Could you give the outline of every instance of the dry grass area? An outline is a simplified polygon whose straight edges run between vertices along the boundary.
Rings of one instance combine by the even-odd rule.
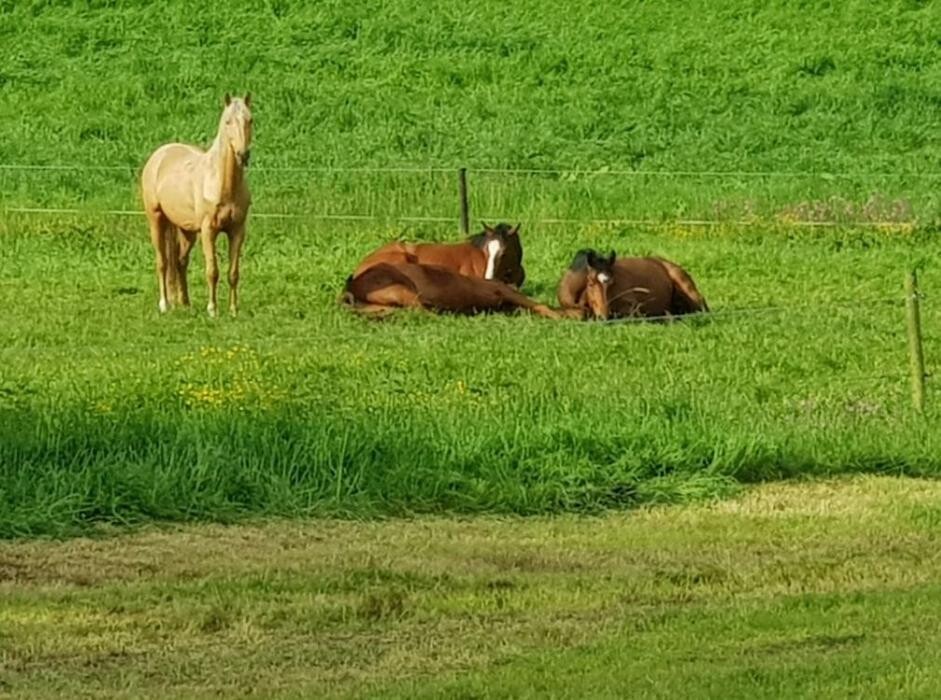
[[[545,680],[546,655],[575,653],[603,658],[605,645],[660,639],[676,626],[678,648],[690,643],[681,630],[739,610],[768,611],[788,600],[831,600],[819,613],[824,622],[835,597],[904,592],[939,600],[931,587],[941,580],[941,482],[864,476],[829,482],[775,484],[754,488],[733,499],[695,506],[652,508],[600,517],[423,519],[370,522],[318,521],[162,528],[64,541],[0,542],[0,696],[21,698],[74,697],[275,697],[490,694],[496,690],[520,679],[539,665],[539,678],[564,696],[565,688]],[[717,624],[709,646],[737,655],[756,639],[750,632],[741,639]],[[790,642],[770,640],[771,653],[794,654]],[[859,640],[885,621],[860,619]]]

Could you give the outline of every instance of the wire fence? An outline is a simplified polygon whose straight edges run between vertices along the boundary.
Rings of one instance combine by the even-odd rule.
[[[762,317],[773,315],[799,316],[804,315],[819,315],[823,306],[818,303],[806,303],[719,308],[707,312],[682,317],[684,323],[689,321],[711,323],[717,319],[745,317]],[[828,312],[845,310],[852,311],[879,306],[892,306],[900,309],[906,302],[906,296],[863,297],[826,302],[825,308]],[[680,322],[680,317],[651,317],[633,316],[594,322],[600,325],[613,326],[636,324],[648,325],[670,321]],[[41,352],[62,349],[74,350],[76,344],[54,345],[31,344],[17,345],[9,342],[0,347],[0,353],[31,351]],[[317,339],[307,334],[294,336],[286,335],[273,336],[252,342],[261,345],[277,345],[281,343],[309,344]],[[89,344],[83,340],[79,342],[83,352],[125,350],[137,347],[127,343]],[[189,338],[175,338],[162,347],[175,348],[189,344],[195,339]],[[71,330],[73,336],[83,338],[96,327],[85,327]],[[141,349],[155,347],[152,340],[140,345]],[[590,324],[574,323],[572,327],[589,327]],[[210,335],[198,340],[214,340]],[[919,298],[924,299],[925,295],[919,292]]]
[[[822,306],[820,303],[810,304],[772,305],[734,308],[722,308],[709,311],[706,317],[753,316],[760,316],[778,314],[796,315],[801,313],[820,314]],[[905,296],[875,298],[860,298],[842,301],[828,301],[825,305],[826,311],[841,310],[859,310],[860,308],[881,305],[902,306],[906,300]],[[650,323],[652,319],[643,317],[633,316],[624,318],[608,320],[604,323],[611,324]],[[924,298],[924,294],[919,294],[919,298]]]
[[[903,179],[941,180],[941,171],[867,172],[709,170],[634,170],[604,167],[591,169],[576,167],[528,168],[464,167],[430,164],[391,166],[323,166],[255,165],[251,172],[306,175],[323,174],[378,174],[453,175],[463,172],[510,177],[553,177],[574,180],[580,178],[661,179],[793,179],[844,180]],[[769,216],[752,215],[715,217],[670,215],[615,216],[555,216],[532,213],[528,216],[492,210],[475,214],[479,220],[501,220],[518,219],[531,224],[554,226],[581,225],[656,228],[670,225],[697,228],[728,226],[740,227],[779,225],[807,228],[837,228],[910,229],[920,224],[911,212],[884,217],[885,212],[869,212],[864,216],[804,216],[790,212],[774,212]],[[249,215],[256,220],[308,220],[360,222],[449,223],[463,220],[457,215],[419,215],[407,212],[317,211],[254,211]],[[123,217],[143,216],[141,209],[6,204],[0,207],[5,215],[59,216],[92,215]],[[137,175],[141,166],[115,165],[2,163],[0,172],[76,173],[87,172],[115,172]],[[465,195],[462,206],[467,208]]]
[[[653,228],[671,225],[695,228],[700,227],[736,226],[741,227],[768,224],[763,219],[650,219],[628,218],[536,218],[516,217],[531,224],[546,225],[575,225],[630,226]],[[253,212],[249,215],[251,219],[274,220],[312,220],[372,222],[393,221],[416,223],[456,223],[459,216],[420,216],[396,215],[354,214]],[[75,216],[80,215],[128,217],[143,218],[143,210],[58,208],[54,207],[5,207],[1,210],[6,214]],[[843,221],[787,220],[786,224],[790,226],[817,228],[859,227],[884,229],[914,226],[916,222],[887,220],[849,222]],[[487,221],[510,220],[514,216],[491,212],[477,215],[479,219]]]
[[[941,171],[859,171],[851,172],[829,171],[717,170],[687,170],[682,169],[636,170],[601,167],[590,169],[577,166],[544,168],[509,168],[435,164],[431,165],[374,166],[310,166],[252,165],[251,172],[318,173],[415,173],[456,173],[461,167],[472,173],[512,175],[574,175],[594,177],[685,177],[782,178],[889,179],[902,178],[925,179],[941,179]],[[138,165],[41,164],[0,163],[0,170],[13,171],[88,171],[139,172],[142,166]]]
[[[461,171],[510,177],[611,178],[763,179],[808,178],[827,180],[906,179],[941,180],[941,171],[881,172],[846,172],[707,170],[631,170],[612,168],[497,168],[493,167],[463,168],[434,164],[422,166],[359,167],[256,165],[252,171],[303,175],[347,173],[352,174],[457,174]],[[626,217],[588,218],[542,216],[537,218],[509,217],[544,225],[597,225],[655,227],[674,225],[690,227],[751,226],[770,223],[760,218],[648,218]],[[313,220],[369,222],[396,221],[415,223],[456,223],[460,216],[420,216],[401,214],[384,215],[365,213],[283,212],[252,211],[251,218],[265,220]],[[1,209],[5,214],[27,215],[143,217],[143,211],[137,209],[27,206],[6,206]],[[46,164],[0,163],[0,172],[109,172],[133,174],[139,171],[139,166],[122,165]],[[708,314],[709,319],[729,317],[756,317],[782,314],[821,313],[820,304],[789,304],[717,309]],[[802,220],[793,218],[780,222],[790,226],[831,228],[836,227],[862,227],[885,228],[912,227],[918,223],[914,220]],[[901,306],[909,297],[894,296],[874,299],[854,299],[827,302],[826,311],[855,309],[885,304]],[[901,372],[844,377],[845,383],[876,382],[900,378]],[[12,352],[46,352],[58,350],[58,346],[8,345],[0,349],[0,354]],[[287,343],[310,344],[311,337],[277,337],[268,339],[266,343],[282,345]],[[649,323],[651,319],[633,317],[605,322],[610,325]],[[118,349],[113,345],[92,346],[82,345],[83,352],[96,351],[110,353]],[[508,216],[492,212],[478,215],[482,220],[505,220]],[[166,347],[185,347],[184,340]],[[923,380],[930,375],[923,371]],[[463,204],[466,210],[466,194]]]

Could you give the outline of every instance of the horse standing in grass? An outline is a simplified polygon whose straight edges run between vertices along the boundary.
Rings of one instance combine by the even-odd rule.
[[[423,308],[443,312],[471,314],[489,311],[505,311],[522,307],[546,318],[560,318],[558,313],[528,297],[504,282],[468,276],[442,266],[418,264],[410,262],[394,264],[380,262],[369,267],[359,275],[348,277],[341,302],[366,315],[382,315],[397,307]]]
[[[209,297],[207,309],[211,316],[217,316],[217,287],[219,274],[216,253],[216,240],[221,231],[229,238],[229,312],[237,315],[240,253],[244,242],[247,216],[251,203],[251,197],[245,179],[245,169],[248,165],[252,135],[251,97],[233,98],[226,94],[217,135],[207,152],[190,145],[175,143],[162,145],[149,157],[141,176],[141,192],[156,258],[156,268],[159,286],[159,308],[162,313],[169,309],[171,292],[175,303],[189,305],[187,274],[189,256],[198,234],[202,246]]]
[[[386,244],[368,255],[357,267],[353,277],[358,276],[370,268],[381,263],[397,264],[408,263],[440,266],[469,277],[501,281],[519,288],[525,279],[525,272],[522,266],[523,253],[519,235],[519,224],[513,228],[503,222],[494,227],[484,225],[484,230],[462,242],[454,243],[413,243],[398,241]]]
[[[676,264],[658,257],[626,258],[618,259],[613,251],[606,257],[593,250],[580,250],[563,276],[558,288],[558,299],[563,309],[580,311],[583,316],[603,319],[635,316],[650,317],[665,317],[704,311],[708,311],[708,305],[689,274]]]

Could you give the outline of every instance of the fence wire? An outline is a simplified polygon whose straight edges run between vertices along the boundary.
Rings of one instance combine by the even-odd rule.
[[[903,295],[875,298],[865,298],[816,304],[774,305],[717,309],[702,313],[676,317],[632,317],[593,322],[572,321],[569,327],[614,326],[637,324],[652,325],[665,322],[684,323],[711,323],[715,318],[732,317],[759,317],[777,314],[796,316],[804,314],[818,314],[823,310],[857,310],[877,305],[901,307],[906,299]],[[79,346],[84,353],[91,351],[107,353],[137,349],[144,350],[154,349],[154,342],[149,342],[138,346],[130,343],[98,344],[88,344],[80,342],[70,344],[54,345],[30,344],[17,346],[9,343],[0,348],[0,354],[30,352],[74,351]],[[272,346],[280,344],[300,344],[309,345],[317,340],[315,336],[306,335],[290,336],[273,336],[260,340],[252,340],[253,345]],[[201,342],[241,342],[235,339],[205,337],[197,339],[191,338],[181,338],[159,345],[159,349],[173,349],[190,345],[192,341]],[[87,328],[71,330],[71,334],[79,338]],[[373,321],[380,324],[385,321]]]
[[[816,228],[852,227],[857,228],[898,228],[915,226],[917,221],[877,221],[791,220],[781,221],[769,220],[673,219],[593,218],[529,218],[504,214],[485,213],[477,215],[477,219],[496,221],[514,219],[537,225],[592,225],[658,227],[673,225],[704,228],[723,226],[734,226],[741,227],[767,225],[779,223],[789,226]],[[251,212],[248,219],[288,220],[367,221],[372,222],[391,221],[422,223],[458,223],[459,216],[423,216],[355,214]],[[57,208],[51,207],[3,207],[4,214],[43,215],[71,215],[141,217],[145,213],[141,210]]]
[[[342,173],[409,174],[456,173],[463,168],[469,173],[513,175],[557,175],[599,177],[623,177],[627,178],[648,177],[776,178],[865,179],[941,179],[941,171],[917,171],[899,172],[877,171],[836,172],[822,171],[777,171],[660,169],[656,170],[635,170],[603,167],[591,169],[576,166],[566,167],[558,166],[547,168],[514,168],[431,164],[427,165],[378,166],[306,166],[252,165],[252,172],[315,173]],[[2,163],[0,170],[11,171],[70,171],[139,172],[143,165],[114,165]]]
[[[470,173],[525,177],[533,176],[567,178],[597,177],[634,179],[639,178],[698,178],[862,180],[873,179],[941,179],[940,171],[906,172],[841,172],[714,170],[631,170],[612,168],[585,169],[580,167],[522,168],[472,167],[463,168]],[[842,227],[897,228],[917,225],[915,220],[868,221],[725,219],[582,218],[549,217],[530,219],[522,217],[523,221],[544,225],[597,225],[655,227],[673,225],[692,227],[751,226],[779,223],[801,227]],[[756,317],[851,309],[855,310],[874,305],[903,305],[905,296],[872,299],[856,299],[820,304],[764,306],[716,309],[701,317],[708,322],[715,318],[732,317]],[[259,173],[311,174],[350,173],[373,174],[457,174],[461,167],[434,164],[379,167],[287,166],[255,166],[252,170]],[[458,223],[459,216],[380,215],[359,213],[271,212],[251,212],[251,218],[265,220],[311,220],[371,222],[390,221],[421,223]],[[113,165],[0,163],[0,172],[117,172],[131,174],[139,172],[141,166]],[[42,207],[4,206],[4,214],[43,215],[142,217],[143,211],[130,209],[98,209],[71,207]],[[901,373],[830,377],[824,385],[845,385],[873,383],[888,380],[905,381]],[[74,350],[74,345],[30,345],[24,346],[7,346],[0,349],[0,354],[66,351]],[[130,344],[82,345],[82,353],[118,354],[132,348]],[[308,345],[313,339],[307,336],[290,337],[286,336],[251,342],[256,346],[299,344]],[[610,326],[656,322],[666,320],[632,317],[603,322]],[[192,347],[191,338],[163,344],[161,349]],[[820,386],[822,380],[818,377],[805,383],[791,385],[797,390]],[[508,216],[490,213],[477,217],[486,220],[504,220]],[[227,342],[220,338],[202,338],[197,343]],[[154,351],[153,343],[138,348]]]
[[[634,170],[603,167],[585,170],[577,166],[540,168],[462,167],[442,164],[387,166],[266,166],[262,164],[251,168],[255,173],[326,174],[456,174],[463,169],[470,173],[503,175],[509,177],[541,176],[588,177],[640,178],[785,179],[859,180],[888,178],[941,179],[941,171],[905,172],[866,172],[707,170],[670,169],[654,170]],[[864,220],[842,219],[762,219],[746,218],[732,219],[688,218],[684,219],[623,217],[585,218],[550,217],[523,218],[527,223],[543,225],[589,225],[655,227],[670,225],[693,227],[735,226],[740,227],[776,224],[798,227],[821,228],[909,228],[919,224],[915,219]],[[354,212],[253,212],[250,218],[265,220],[313,220],[363,222],[448,223],[460,221],[458,216],[412,215],[389,215]],[[142,166],[126,165],[113,165],[2,163],[0,172],[109,172],[138,173]],[[98,215],[128,217],[141,216],[144,212],[134,209],[86,209],[73,207],[5,206],[2,211],[6,214],[47,215]],[[474,215],[482,220],[502,220],[521,217],[497,213]]]

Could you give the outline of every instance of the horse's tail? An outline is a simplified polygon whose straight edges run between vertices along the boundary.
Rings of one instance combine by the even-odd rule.
[[[698,289],[691,276],[679,266],[669,261],[659,258],[668,276],[674,284],[674,299],[679,302],[679,308],[675,310],[680,313],[689,312],[708,312],[709,308],[705,299]]]
[[[166,279],[168,296],[175,302],[180,303],[182,292],[180,282],[180,257],[179,234],[175,226],[166,222],[161,233],[166,263]]]

